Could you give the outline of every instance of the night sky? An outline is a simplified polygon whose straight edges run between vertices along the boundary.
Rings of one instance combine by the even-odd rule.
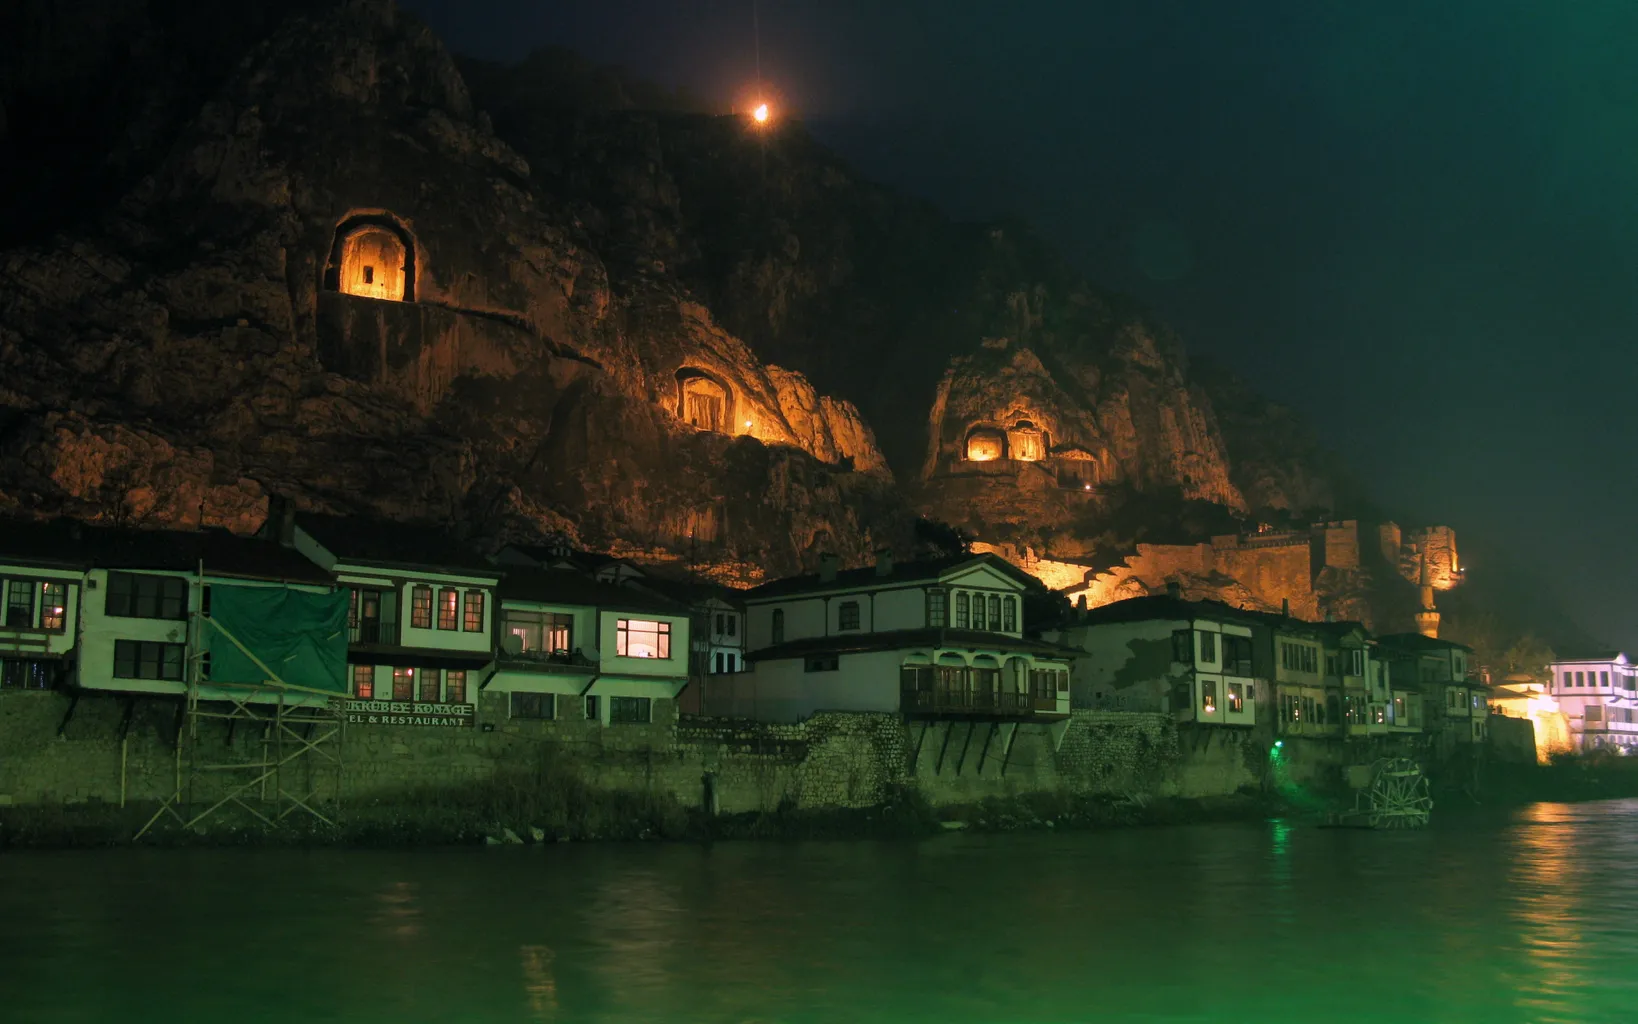
[[[761,0],[761,72],[809,127],[870,177],[932,200],[958,218],[1020,214],[1061,247],[1098,284],[1138,295],[1181,332],[1190,350],[1224,358],[1268,394],[1305,412],[1386,507],[1410,519],[1454,524],[1468,564],[1504,557],[1539,569],[1578,620],[1604,641],[1638,647],[1637,492],[1629,464],[1638,441],[1633,344],[1638,308],[1638,10],[1630,0],[1414,0],[1246,2],[1151,0],[985,3],[957,0]],[[755,77],[751,0],[403,0],[460,53],[511,60],[540,45],[562,45],[726,105]]]

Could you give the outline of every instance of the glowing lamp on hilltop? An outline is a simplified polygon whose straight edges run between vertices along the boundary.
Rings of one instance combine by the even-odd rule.
[[[770,115],[769,105],[764,102],[758,104],[754,109],[752,113],[752,117],[757,124],[764,125],[769,121]]]

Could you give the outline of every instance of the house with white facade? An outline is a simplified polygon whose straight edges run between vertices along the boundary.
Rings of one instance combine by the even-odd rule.
[[[1487,735],[1488,687],[1472,671],[1472,649],[1462,644],[1417,633],[1383,635],[1377,639],[1379,654],[1389,663],[1396,715],[1403,700],[1413,723],[1443,748],[1483,743]],[[1410,705],[1410,694],[1419,694],[1420,714]],[[1398,722],[1401,729],[1408,723]]]
[[[350,722],[355,724],[472,725],[479,676],[494,660],[495,591],[503,573],[437,528],[384,521],[281,511],[270,518],[266,530],[278,532],[278,539],[336,578],[349,591],[348,658],[351,681]]]
[[[747,714],[771,720],[797,720],[819,710],[884,711],[914,716],[1056,721],[1069,715],[1069,675],[1074,653],[1054,643],[1025,638],[1024,596],[1037,582],[1000,557],[986,554],[898,564],[884,554],[874,565],[841,571],[833,559],[825,559],[819,573],[768,582],[745,593],[745,640],[751,672],[713,680],[704,698],[708,714]]]
[[[205,654],[213,637],[202,632],[200,617],[210,616],[212,588],[285,589],[318,596],[334,589],[333,576],[293,550],[266,539],[240,537],[216,528],[197,531],[126,529],[61,521],[7,523],[0,535],[0,565],[4,566],[7,626],[0,639],[6,650],[4,673],[12,682],[27,687],[65,686],[91,692],[181,696],[195,667],[203,699],[219,699]],[[299,687],[307,681],[293,677],[279,681]]]
[[[1334,704],[1338,727],[1342,735],[1353,738],[1388,734],[1387,711],[1391,699],[1386,673],[1375,652],[1370,633],[1359,622],[1327,622],[1316,624],[1322,643],[1327,714],[1332,714]]]
[[[634,586],[598,581],[572,569],[542,569],[519,566],[510,568],[499,584],[500,610],[499,648],[493,673],[484,681],[483,692],[504,695],[507,717],[517,719],[592,721],[604,725],[641,724],[654,721],[657,702],[674,700],[689,681],[690,608]]]
[[[1586,657],[1559,660],[1550,665],[1549,695],[1568,719],[1571,747],[1578,752],[1605,750],[1623,753],[1638,752],[1638,668],[1624,652],[1605,652]]]
[[[1073,622],[1053,637],[1085,655],[1076,661],[1071,688],[1073,706],[1102,710],[1164,712],[1180,723],[1247,728],[1257,723],[1259,702],[1269,698],[1267,671],[1256,665],[1253,621],[1229,606],[1217,601],[1187,601],[1173,595],[1130,598],[1078,613]]]

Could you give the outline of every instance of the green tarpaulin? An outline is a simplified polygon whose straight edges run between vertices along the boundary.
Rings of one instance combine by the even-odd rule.
[[[209,682],[261,685],[277,681],[292,687],[338,694],[350,691],[346,661],[348,638],[348,598],[346,592],[314,593],[279,587],[254,587],[211,584],[209,618],[201,624],[205,649],[209,655]],[[267,667],[259,667],[246,650]]]

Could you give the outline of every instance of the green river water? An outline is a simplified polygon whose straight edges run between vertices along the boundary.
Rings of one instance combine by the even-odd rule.
[[[345,1022],[349,1023],[620,1021],[833,1022],[1212,1021],[1243,1022],[1638,1022],[1638,801],[1536,806],[1408,834],[1325,829],[1281,821],[1061,834],[950,835],[914,842],[624,844],[425,850],[132,850],[0,853],[0,1023],[53,1022]]]

